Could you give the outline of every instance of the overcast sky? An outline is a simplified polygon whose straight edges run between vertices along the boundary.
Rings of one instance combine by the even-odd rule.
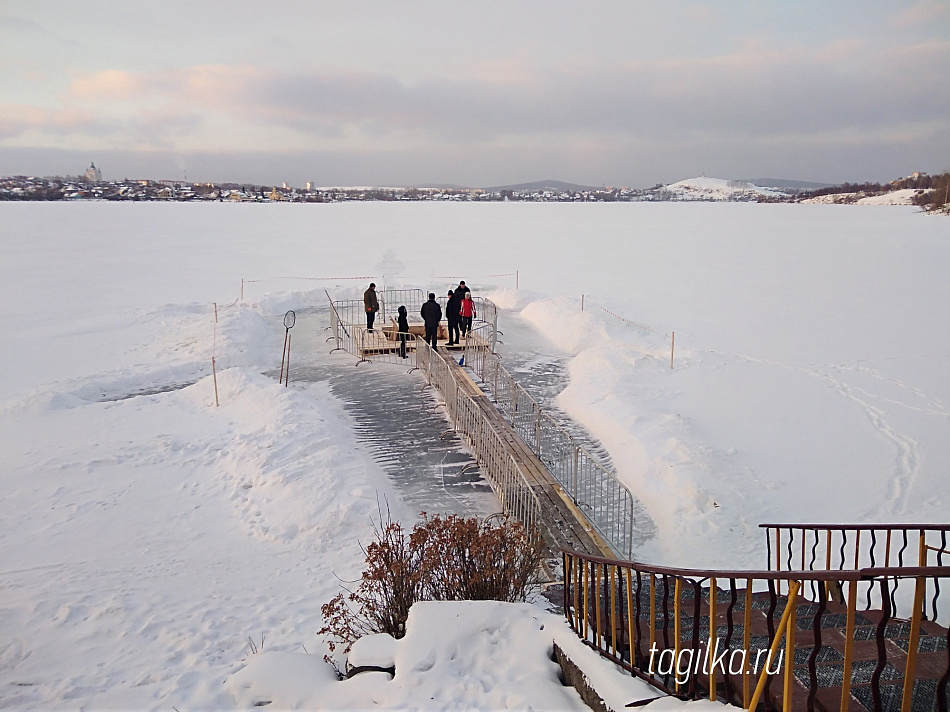
[[[732,179],[766,177],[831,182],[891,179],[917,171],[939,172],[950,168],[950,0],[843,0],[675,2],[479,1],[204,2],[200,0],[149,2],[0,0],[0,175],[77,174],[94,160],[106,179],[129,177],[325,185],[456,184],[477,187],[550,179],[593,185],[642,187],[703,175]]]

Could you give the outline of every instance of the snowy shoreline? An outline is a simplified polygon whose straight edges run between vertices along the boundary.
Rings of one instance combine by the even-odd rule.
[[[0,356],[0,447],[4,493],[0,506],[3,609],[0,618],[0,703],[20,708],[222,708],[240,704],[222,681],[244,664],[249,641],[266,637],[266,651],[322,655],[320,606],[357,575],[380,493],[407,522],[414,517],[354,432],[353,424],[324,383],[280,385],[263,374],[279,366],[282,311],[321,304],[327,296],[357,296],[365,286],[339,277],[383,273],[390,249],[407,267],[387,283],[443,290],[461,278],[502,307],[501,321],[516,313],[566,359],[570,379],[557,403],[605,446],[619,474],[644,503],[658,532],[637,558],[669,565],[759,567],[765,557],[761,521],[945,521],[949,507],[945,474],[950,467],[950,336],[942,326],[950,309],[950,248],[944,224],[903,206],[879,210],[819,205],[701,204],[358,204],[257,206],[252,212],[212,204],[0,203],[0,282],[4,347]],[[478,706],[470,680],[439,676],[443,706]],[[215,409],[210,367],[214,355],[222,406]],[[244,280],[245,299],[226,309]],[[337,279],[251,281],[287,276]],[[676,331],[672,370],[669,336]]]

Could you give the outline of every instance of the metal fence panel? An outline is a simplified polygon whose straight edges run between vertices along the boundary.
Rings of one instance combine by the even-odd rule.
[[[553,420],[501,364],[499,357],[486,348],[485,340],[466,348],[465,362],[491,391],[497,409],[538,457],[611,547],[621,556],[632,557],[632,543],[634,524],[634,498],[626,486]]]

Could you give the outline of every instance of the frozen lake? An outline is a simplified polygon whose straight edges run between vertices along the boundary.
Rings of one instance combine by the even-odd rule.
[[[534,396],[584,428],[640,501],[657,529],[637,558],[673,566],[760,568],[766,554],[759,522],[947,521],[950,457],[950,222],[900,207],[725,204],[391,204],[274,205],[82,203],[0,203],[0,453],[2,485],[0,685],[6,705],[24,708],[218,708],[234,705],[223,683],[247,654],[248,640],[266,636],[268,650],[324,652],[320,606],[356,577],[381,499],[407,524],[421,508],[493,510],[485,485],[460,472],[467,456],[440,435],[448,426],[416,377],[328,354],[318,314],[328,289],[336,298],[359,297],[369,280],[440,291],[462,280],[500,306],[504,361]],[[293,345],[294,368],[311,379],[283,389],[272,375],[280,365],[282,314],[300,309]],[[220,407],[214,406],[211,359],[216,360]],[[407,451],[418,470],[402,481]]]

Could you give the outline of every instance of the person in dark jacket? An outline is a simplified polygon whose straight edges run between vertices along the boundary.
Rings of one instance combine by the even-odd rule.
[[[368,288],[364,293],[364,307],[366,312],[367,328],[367,332],[373,332],[373,327],[376,315],[380,308],[375,289],[375,283],[371,283]]]
[[[400,344],[400,358],[406,358],[406,344],[409,334],[409,329],[407,311],[406,306],[400,306],[398,309],[398,337]]]
[[[458,298],[460,303],[464,297],[465,293],[470,293],[471,291],[466,285],[465,280],[459,282],[459,286],[455,289],[455,293]]]
[[[449,289],[445,313],[448,324],[448,346],[460,343],[460,327],[459,329],[461,301],[458,295]]]
[[[433,350],[437,349],[438,331],[439,324],[442,318],[442,311],[441,307],[436,300],[434,293],[429,293],[427,302],[423,304],[420,312],[425,324],[425,341],[430,344]]]

